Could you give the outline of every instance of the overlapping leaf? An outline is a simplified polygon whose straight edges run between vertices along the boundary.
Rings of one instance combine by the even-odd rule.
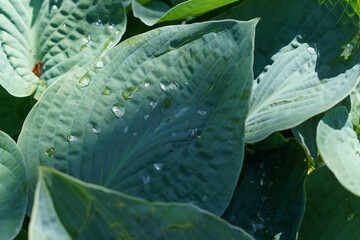
[[[0,131],[0,205],[0,239],[5,240],[14,238],[20,231],[25,214],[27,203],[27,174],[23,157],[15,142],[7,135],[3,132]]]
[[[349,114],[344,107],[338,107],[328,112],[320,122],[317,129],[317,139],[316,139],[319,151],[324,161],[329,168],[335,175],[341,184],[350,191],[357,195],[360,195],[360,144],[356,133],[353,129]]]
[[[298,240],[317,240],[340,239],[349,239],[356,240],[360,239],[360,232],[359,228],[360,222],[360,198],[343,188],[328,168],[325,166],[315,170],[307,177],[305,182],[306,202],[306,209],[299,232]]]
[[[192,239],[225,239],[250,240],[254,239],[241,229],[233,226],[213,215],[189,204],[169,203],[156,202],[152,203],[101,187],[84,183],[51,169],[41,168],[36,194],[36,198],[29,232],[30,240],[55,239],[135,239],[181,239],[185,240]]]
[[[247,113],[253,75],[252,70],[254,35],[256,20],[241,22],[230,20],[161,28],[124,41],[104,56],[60,79],[49,89],[31,112],[26,120],[18,143],[28,161],[31,184],[33,190],[37,176],[36,169],[38,165],[52,166],[77,178],[151,200],[191,202],[220,215],[225,209],[231,198],[242,166],[244,139],[244,120]]]
[[[257,142],[275,131],[291,128],[297,125],[313,116],[330,108],[347,96],[357,84],[359,79],[358,74],[360,70],[359,58],[357,50],[358,45],[353,40],[358,32],[359,17],[355,14],[350,14],[351,6],[344,1],[338,1],[282,0],[269,1],[265,0],[253,0],[244,2],[218,18],[234,18],[244,20],[256,17],[262,17],[257,29],[255,55],[254,72],[257,77],[251,98],[249,114],[246,121],[246,142]]]
[[[223,217],[231,223],[240,227],[252,235],[258,240],[263,239],[295,239],[299,228],[304,209],[305,202],[303,184],[307,171],[307,166],[306,155],[301,145],[294,139],[285,140],[279,133],[269,136],[267,139],[252,146],[248,144],[245,159],[240,179],[240,184],[236,191],[232,200]]]
[[[172,6],[171,6],[164,2],[156,0],[145,1],[143,0],[132,0],[132,7],[134,16],[140,18],[145,24],[150,26],[159,23],[169,21],[180,20],[185,19],[192,16],[198,16],[210,11],[240,0],[189,0],[171,1]]]
[[[28,0],[5,0],[0,7],[0,66],[2,70],[0,74],[0,85],[13,95],[18,96],[27,96],[33,93],[40,79],[32,73],[33,67],[37,61],[42,61],[44,65],[42,79],[51,83],[59,76],[70,70],[75,66],[83,65],[102,52],[115,45],[120,39],[124,31],[126,22],[124,8],[121,0],[110,1],[112,0],[94,1],[82,0],[78,1],[72,0],[55,1],[49,0],[42,1]]]

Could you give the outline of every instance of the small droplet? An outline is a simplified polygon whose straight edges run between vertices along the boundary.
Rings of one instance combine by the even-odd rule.
[[[96,134],[99,134],[101,132],[101,128],[99,126],[95,126],[92,128],[92,132]]]
[[[139,133],[135,132],[134,131],[133,136],[137,136],[138,134]]]
[[[101,60],[97,62],[95,66],[95,68],[96,68],[100,69],[104,67],[104,65],[102,61]]]
[[[200,137],[201,135],[201,128],[196,128],[188,130],[190,137]]]
[[[64,23],[63,26],[65,28],[68,26]]]
[[[150,104],[151,109],[154,109],[158,103],[159,102],[155,102],[151,101]]]
[[[146,184],[150,183],[151,179],[151,176],[147,175],[143,175],[145,176],[142,176],[142,180],[144,184]]]
[[[115,34],[118,35],[120,34],[120,31],[116,31]]]
[[[163,169],[164,165],[163,163],[154,163],[154,165],[153,165],[156,170],[159,171]]]
[[[260,185],[263,186],[264,182],[264,180],[262,178],[260,181]]]
[[[77,137],[76,137],[72,135],[68,135],[67,137],[67,141],[69,142],[73,142],[77,141]]]
[[[159,86],[161,89],[161,90],[165,92],[171,90],[179,90],[179,84],[175,82],[168,84],[170,85],[165,85],[165,84],[161,82],[160,81]]]
[[[132,87],[128,87],[126,90],[125,89],[122,93],[123,98],[126,100],[130,99],[139,89],[137,86],[130,86]]]
[[[187,87],[189,83],[187,82],[185,82],[185,84]]]
[[[87,87],[90,83],[90,78],[84,77],[86,78],[81,78],[78,83],[78,86],[82,88]]]
[[[151,85],[147,82],[145,83],[144,84],[145,87],[149,87]]]
[[[86,39],[85,37],[83,40],[85,43],[87,47],[88,45],[88,47],[92,45],[93,43],[90,35],[88,35]]]
[[[111,95],[112,93],[112,91],[110,87],[106,86],[105,86],[104,90],[100,93],[103,95]]]
[[[198,110],[198,114],[202,116],[205,116],[207,113],[207,111],[203,110]]]
[[[52,10],[57,10],[58,8],[58,6],[57,5],[53,5],[52,8]]]
[[[103,23],[101,19],[98,19],[95,24],[97,25],[95,26],[103,26]]]
[[[311,55],[315,55],[316,53],[315,49],[311,47],[308,47],[307,50]]]
[[[125,112],[125,108],[119,105],[115,104],[116,105],[113,105],[111,109],[114,115],[118,118],[122,117],[123,116]]]
[[[127,125],[125,128],[124,126],[123,132],[126,133],[128,132],[129,127]]]
[[[110,25],[109,23],[109,27],[110,29],[114,29],[115,25],[116,24],[111,23]]]
[[[205,196],[202,196],[202,201],[204,202],[208,200],[208,196],[207,195],[203,195]]]
[[[147,120],[148,119],[150,115],[149,114],[145,114],[147,115],[144,115],[144,120]]]
[[[45,154],[49,157],[51,157],[56,151],[54,147],[50,148],[45,151]]]

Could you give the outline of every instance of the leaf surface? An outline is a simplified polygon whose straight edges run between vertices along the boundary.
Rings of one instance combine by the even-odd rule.
[[[1,131],[0,132],[0,208],[0,239],[5,240],[14,238],[20,231],[25,214],[27,203],[27,174],[23,156],[16,144],[8,135]]]
[[[91,63],[60,79],[48,89],[43,97],[32,110],[27,118],[18,142],[29,165],[31,187],[33,191],[37,176],[36,167],[40,165],[52,166],[77,178],[129,194],[152,200],[190,202],[219,215],[223,213],[232,196],[242,165],[244,141],[244,122],[248,107],[253,75],[252,71],[254,31],[257,20],[246,22],[224,21],[160,28],[124,41],[104,56],[96,59]]]
[[[306,208],[299,232],[298,240],[317,240],[340,239],[347,239],[356,240],[360,239],[359,227],[360,223],[360,198],[343,188],[331,171],[325,166],[315,169],[305,180],[306,204]]]
[[[258,240],[265,239],[295,239],[299,228],[305,205],[305,201],[303,184],[307,171],[307,166],[306,155],[301,145],[293,138],[285,140],[279,133],[275,133],[264,140],[251,146],[247,144],[244,164],[240,178],[240,183],[223,217],[231,223],[242,228]]]
[[[133,0],[132,5],[134,16],[140,18],[146,25],[151,26],[158,23],[169,21],[182,20],[192,16],[198,16],[206,13],[210,11],[240,0],[199,0],[177,1],[172,1],[172,6],[170,6],[166,3],[157,0],[145,1],[146,3],[142,5],[143,0]]]
[[[348,95],[358,83],[359,79],[358,74],[360,70],[358,46],[355,39],[359,31],[358,24],[359,18],[353,11],[350,5],[343,1],[282,0],[269,1],[265,0],[250,0],[241,3],[226,14],[220,16],[217,18],[233,18],[241,20],[245,20],[257,17],[262,17],[257,28],[254,69],[256,77],[250,103],[249,115],[246,120],[246,142],[255,142],[261,140],[275,131],[287,129],[294,127],[315,115],[329,109]]]
[[[227,239],[251,240],[253,238],[241,229],[233,226],[214,215],[189,204],[169,203],[156,202],[152,203],[95,185],[84,183],[52,169],[41,167],[40,175],[36,192],[36,197],[33,214],[31,219],[29,232],[30,240],[56,239],[150,239]],[[75,208],[77,213],[73,215]]]

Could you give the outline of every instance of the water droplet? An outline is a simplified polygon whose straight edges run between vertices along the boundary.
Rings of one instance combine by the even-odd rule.
[[[96,134],[99,134],[101,132],[101,128],[99,126],[95,126],[92,128],[92,132]]]
[[[126,133],[128,132],[129,127],[127,125],[125,128],[124,126],[123,132]]]
[[[101,19],[99,19],[95,22],[96,26],[103,26],[103,23]]]
[[[202,201],[204,202],[208,200],[208,196],[207,195],[203,195],[205,196],[202,196]]]
[[[84,79],[84,77],[80,79],[78,83],[78,86],[82,88],[87,87],[90,83],[90,78],[86,77]]]
[[[101,60],[97,62],[95,66],[95,68],[96,68],[100,69],[104,67],[104,65],[102,61]]]
[[[67,141],[69,142],[73,142],[77,141],[77,137],[76,137],[72,135],[68,135],[67,137]]]
[[[144,120],[147,120],[148,119],[150,115],[149,114],[145,114],[147,115],[144,115]]]
[[[207,114],[207,111],[203,110],[198,110],[198,114],[204,116]]]
[[[115,34],[118,35],[120,34],[120,31],[116,31]]]
[[[54,147],[50,148],[45,151],[45,153],[49,158],[50,156],[51,158],[52,154],[53,156],[56,151]]]
[[[188,130],[190,137],[200,137],[201,135],[201,128],[196,128]]]
[[[146,184],[150,183],[151,179],[151,176],[147,175],[143,175],[145,176],[142,176],[142,180],[144,184]]]
[[[68,26],[64,23],[63,26],[65,28]]]
[[[263,186],[264,182],[264,180],[262,178],[260,181],[260,185]]]
[[[179,90],[179,86],[180,87],[178,83],[174,82],[169,84],[170,85],[165,85],[165,84],[161,82],[160,81],[159,86],[161,89],[161,90],[165,92],[171,90]]]
[[[139,89],[137,86],[130,86],[132,87],[128,87],[126,90],[125,89],[122,93],[123,98],[126,100],[130,99]]]
[[[311,47],[308,47],[307,50],[311,55],[315,55],[316,53],[315,49]]]
[[[118,104],[114,104],[116,105],[113,105],[111,109],[114,115],[118,118],[119,118],[123,116],[125,112],[125,108]]]
[[[149,87],[150,85],[151,84],[147,82],[145,83],[144,84],[145,87]]]
[[[228,221],[231,223],[235,222],[236,218],[235,215],[230,215]]]
[[[155,102],[151,101],[150,104],[151,109],[154,109],[158,103],[159,102]]]
[[[116,24],[111,23],[113,24],[109,24],[109,28],[112,29],[114,29],[115,25]]]
[[[352,44],[347,44],[344,48],[344,49],[340,56],[343,56],[345,59],[346,60],[350,57],[353,51],[354,47]]]
[[[159,171],[163,169],[164,165],[163,163],[154,163],[154,165],[153,165],[156,170]]]
[[[86,46],[90,46],[94,43],[93,42],[90,35],[88,35],[86,39],[85,37],[83,40],[85,42]]]
[[[186,81],[185,84],[187,87],[189,83]]]
[[[52,8],[52,10],[57,10],[58,8],[58,6],[57,5],[53,5]]]
[[[138,134],[139,133],[135,132],[134,131],[133,136],[137,136]]]
[[[104,90],[100,93],[103,95],[111,95],[112,93],[112,91],[110,87],[106,86],[105,86]]]

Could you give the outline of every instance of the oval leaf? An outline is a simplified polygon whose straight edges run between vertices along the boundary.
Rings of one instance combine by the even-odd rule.
[[[360,195],[360,144],[356,133],[353,128],[349,115],[345,107],[339,107],[328,111],[318,125],[316,141],[322,158],[331,171],[332,171],[342,185],[347,189],[357,195]]]
[[[360,198],[343,188],[329,169],[325,165],[315,170],[307,177],[305,182],[306,202],[306,208],[299,232],[298,240],[317,240],[340,239],[346,239],[359,240],[360,238],[359,232],[360,218]]]
[[[31,112],[26,120],[19,140],[19,144],[29,164],[30,177],[33,191],[37,176],[36,167],[40,165],[52,166],[84,181],[94,183],[129,194],[153,200],[191,202],[220,215],[225,209],[231,198],[242,166],[244,139],[244,120],[247,112],[252,82],[252,53],[256,19],[248,22],[224,21],[160,28],[124,41],[107,54],[88,65],[58,80],[45,94]]]
[[[27,174],[23,156],[14,141],[7,135],[4,132],[0,131],[0,200],[1,198],[0,207],[0,233],[0,240],[6,240],[14,238],[20,231],[25,214],[27,203]]]
[[[244,231],[227,223],[214,215],[189,204],[169,203],[156,202],[152,203],[98,186],[84,183],[52,169],[42,167],[37,187],[35,203],[29,229],[30,240],[55,239],[152,239],[230,239],[249,240],[254,239]],[[73,215],[75,208],[77,213]]]
[[[240,179],[240,184],[235,193],[223,217],[233,224],[242,228],[253,236],[256,240],[265,239],[284,239],[295,239],[299,228],[305,205],[305,199],[304,195],[303,184],[307,171],[307,166],[306,155],[301,145],[294,139],[285,140],[278,132],[270,136],[264,140],[252,146],[248,144],[245,156],[245,160]]]
[[[263,139],[275,131],[292,128],[315,115],[329,109],[348,95],[359,81],[358,74],[360,70],[358,45],[355,40],[359,30],[358,26],[359,18],[345,1],[276,0],[272,1],[264,0],[252,0],[244,2],[218,18],[235,18],[241,20],[245,20],[257,17],[262,17],[257,28],[254,70],[257,77],[250,102],[249,114],[246,120],[246,142],[255,142]]]
[[[168,21],[172,21],[185,19],[192,16],[198,16],[206,13],[213,10],[235,2],[240,0],[199,0],[177,1],[173,1],[173,6],[169,6],[169,5],[161,1],[153,0],[149,1],[145,4],[141,4],[145,1],[141,0],[132,0],[132,7],[134,16],[140,19],[147,25],[151,26],[155,24]]]

